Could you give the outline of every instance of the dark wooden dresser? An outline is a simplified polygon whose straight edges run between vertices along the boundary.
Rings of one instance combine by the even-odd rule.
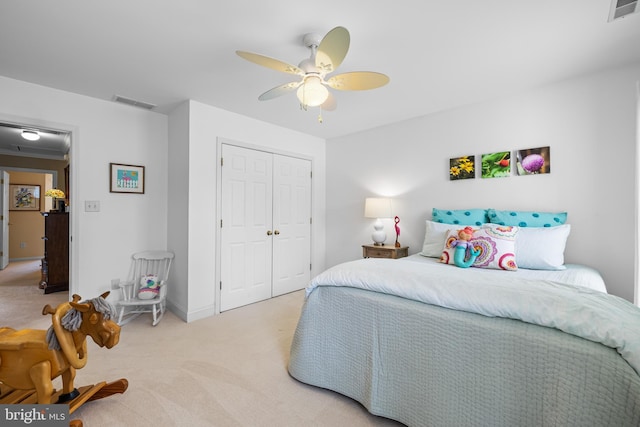
[[[39,286],[44,289],[44,294],[60,291],[68,291],[69,287],[69,215],[65,212],[44,212],[43,214],[45,221],[44,252],[44,257],[42,261],[42,278]]]

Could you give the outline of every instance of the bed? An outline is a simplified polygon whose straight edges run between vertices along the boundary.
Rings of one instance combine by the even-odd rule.
[[[584,265],[560,263],[556,268],[504,270],[488,268],[460,268],[442,262],[423,247],[423,252],[401,259],[361,259],[334,266],[313,279],[307,288],[304,304],[292,344],[288,369],[291,376],[304,383],[332,390],[354,399],[374,414],[393,419],[410,426],[639,426],[640,419],[640,310],[627,301],[606,293],[605,283],[597,271]],[[515,258],[526,259],[522,245]],[[425,246],[430,238],[428,224]]]

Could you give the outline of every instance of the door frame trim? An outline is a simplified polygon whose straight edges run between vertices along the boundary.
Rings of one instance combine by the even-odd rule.
[[[78,190],[78,172],[79,166],[75,160],[79,158],[80,148],[80,128],[76,125],[23,116],[18,116],[0,112],[0,121],[9,122],[25,125],[37,128],[40,127],[55,129],[69,133],[70,141],[68,156],[69,178],[71,190],[67,192],[69,203],[72,208],[69,213],[69,236],[70,240],[69,245],[69,295],[76,293],[80,294],[79,287],[79,260],[80,254],[78,249],[79,239],[73,239],[74,235],[79,236],[79,223],[74,213]]]

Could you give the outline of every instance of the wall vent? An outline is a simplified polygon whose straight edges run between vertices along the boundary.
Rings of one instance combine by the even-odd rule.
[[[622,18],[630,14],[640,12],[640,8],[638,8],[638,0],[612,0],[608,21],[609,22]]]
[[[156,105],[150,103],[139,101],[129,98],[118,95],[114,95],[114,101],[133,106],[150,110],[156,107]]]

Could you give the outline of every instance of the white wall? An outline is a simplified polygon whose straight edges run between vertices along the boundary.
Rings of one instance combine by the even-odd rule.
[[[169,245],[177,251],[177,260],[188,258],[188,263],[181,272],[180,277],[188,277],[188,288],[181,288],[181,295],[173,299],[181,305],[172,307],[184,320],[191,321],[213,314],[216,310],[217,282],[216,264],[217,260],[216,243],[218,238],[217,213],[218,146],[220,140],[258,146],[277,152],[298,154],[312,159],[313,176],[312,187],[313,218],[312,235],[312,276],[325,269],[325,218],[324,214],[325,196],[325,140],[313,137],[193,101],[188,101],[173,112],[170,117],[170,174],[188,174],[188,201],[181,195],[176,198],[171,193],[170,222],[172,228],[175,221],[187,224],[183,236],[171,231]],[[182,191],[182,186],[172,187],[171,191]]]
[[[71,292],[86,298],[92,298],[110,288],[110,279],[127,277],[130,253],[153,248],[165,248],[167,243],[167,161],[168,121],[166,116],[137,108],[87,97],[11,79],[0,77],[0,119],[28,124],[50,126],[72,131],[70,194],[71,218]],[[145,195],[121,194],[109,192],[109,162],[145,165]],[[84,212],[84,200],[99,200],[101,210],[97,213]]]
[[[636,83],[640,78],[640,64],[633,66],[575,79],[515,96],[418,118],[327,142],[327,230],[327,266],[362,257],[361,245],[370,242],[373,221],[363,218],[364,197],[379,195],[395,197],[395,213],[401,218],[400,243],[410,246],[410,253],[420,252],[425,231],[424,220],[431,218],[431,208],[486,208],[550,211],[567,211],[572,230],[566,253],[566,262],[588,264],[600,270],[605,278],[609,292],[632,301],[634,293],[634,260],[636,137]],[[539,147],[551,146],[551,173],[547,175],[449,181],[448,172],[450,157]],[[396,238],[390,219],[385,226],[390,243]]]
[[[168,170],[170,203],[168,205],[168,246],[176,255],[172,267],[172,283],[168,291],[168,302],[170,309],[184,319],[188,311],[189,279],[188,267],[189,263],[189,220],[188,216],[189,210],[189,121],[189,103],[183,103],[176,108],[169,117],[169,165]]]

